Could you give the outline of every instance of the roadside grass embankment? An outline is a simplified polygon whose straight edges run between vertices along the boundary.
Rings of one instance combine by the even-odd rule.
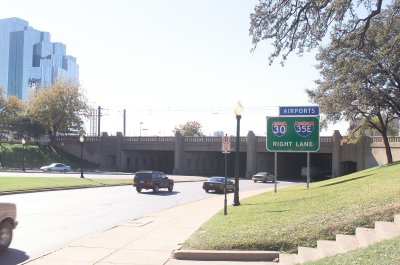
[[[78,170],[82,166],[86,169],[92,169],[97,167],[88,161],[83,161],[61,150],[54,148],[49,145],[42,146],[35,144],[22,146],[22,143],[11,143],[1,143],[0,148],[0,165],[6,169],[10,168],[15,169],[22,169],[22,165],[27,169],[38,169],[42,166],[47,165],[51,163],[58,162],[64,163],[71,166],[73,170]],[[127,185],[131,184],[131,179],[122,179],[84,178],[68,177],[67,173],[65,177],[23,177],[26,173],[18,177],[0,177],[0,192],[6,193],[9,192],[19,192],[33,190],[42,190],[67,188],[90,187],[96,187],[118,185]]]
[[[55,148],[49,145],[42,146],[37,144],[27,144],[24,146],[20,143],[11,142],[13,143],[0,143],[0,167],[7,168],[18,168],[22,169],[23,163],[25,168],[31,168],[38,169],[43,166],[56,162],[60,163],[64,163],[72,167],[73,170],[77,170],[82,166],[86,169],[91,169],[96,168],[96,165],[84,160],[83,161],[79,158],[71,155],[63,150]]]
[[[0,177],[0,192],[18,192],[34,190],[44,190],[51,189],[72,188],[97,187],[107,186],[124,185],[132,185],[132,179],[113,179],[93,178],[61,177]]]
[[[267,250],[291,253],[297,253],[297,246],[316,247],[317,240],[334,240],[337,233],[354,235],[356,227],[374,227],[374,221],[393,221],[394,214],[400,214],[400,162],[369,169],[345,176],[315,183],[311,183],[308,190],[304,184],[282,189],[278,189],[277,193],[269,192],[241,200],[241,205],[236,207],[228,206],[228,216],[221,211],[197,230],[183,245],[183,249],[218,250]]]

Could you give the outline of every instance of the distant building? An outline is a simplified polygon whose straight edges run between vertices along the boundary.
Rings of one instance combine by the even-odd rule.
[[[7,18],[5,19],[0,19],[0,85],[5,91],[6,95],[15,95],[24,100],[30,98],[35,90],[41,87],[45,87],[51,85],[56,79],[71,80],[79,80],[79,68],[75,57],[66,55],[66,45],[58,42],[52,43],[48,32],[44,32],[34,29],[28,25],[28,22],[18,18]]]

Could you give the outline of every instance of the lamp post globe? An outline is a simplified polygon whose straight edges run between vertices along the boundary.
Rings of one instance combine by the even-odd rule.
[[[240,117],[242,114],[244,109],[240,101],[239,101],[235,107],[234,112],[237,118],[238,115]]]
[[[83,171],[83,148],[84,138],[82,134],[79,139],[81,147],[81,174],[80,178],[84,178]]]
[[[239,100],[234,110],[236,117],[237,124],[236,129],[237,129],[236,134],[236,138],[235,159],[235,170],[234,197],[233,206],[238,206],[240,205],[239,196],[239,168],[240,158],[239,160],[240,152],[240,120],[244,109]]]

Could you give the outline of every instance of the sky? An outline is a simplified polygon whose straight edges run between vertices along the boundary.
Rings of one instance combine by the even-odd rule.
[[[53,0],[15,0],[4,2],[0,11],[0,18],[17,17],[28,21],[30,26],[37,30],[50,32],[52,42],[66,43],[67,54],[76,57],[80,68],[80,83],[86,94],[90,105],[94,108],[102,107],[101,131],[113,135],[123,131],[123,111],[126,110],[126,136],[171,136],[175,127],[190,121],[199,121],[205,135],[210,136],[218,130],[230,135],[236,135],[236,120],[234,109],[239,100],[244,109],[240,123],[240,133],[245,136],[250,130],[260,137],[266,134],[266,116],[278,116],[279,106],[312,106],[304,90],[316,87],[315,82],[319,77],[318,71],[314,68],[316,51],[299,56],[293,52],[283,68],[277,60],[271,67],[268,63],[268,57],[273,48],[267,43],[259,44],[255,51],[250,51],[253,47],[249,33],[250,15],[258,1],[250,0],[154,0],[150,1],[126,0],[71,0],[67,1]],[[331,136],[334,130],[339,130],[343,136],[346,131],[346,123],[331,124],[328,129],[321,132],[322,136]]]

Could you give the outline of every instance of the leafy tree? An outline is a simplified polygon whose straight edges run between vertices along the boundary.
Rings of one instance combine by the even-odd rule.
[[[361,136],[365,134],[368,130],[374,130],[378,131],[381,135],[384,142],[387,160],[388,164],[393,162],[393,158],[390,145],[388,139],[391,127],[391,122],[395,118],[391,117],[385,117],[385,114],[381,112],[377,112],[375,116],[371,113],[364,112],[360,112],[360,115],[354,115],[354,120],[357,125],[349,128],[348,134],[344,140],[345,143],[358,142]]]
[[[359,134],[361,135],[374,136],[382,135],[373,127],[369,126],[368,125],[365,121],[361,120],[362,121],[352,121],[350,125],[349,131],[352,132],[352,131],[356,131],[356,128],[359,128]],[[390,136],[395,136],[399,135],[399,119],[395,118],[397,119],[391,119],[387,126],[387,135]],[[373,123],[378,124],[378,118],[376,118],[372,120]],[[350,137],[353,138],[357,141],[359,137]],[[382,118],[386,119],[386,116]]]
[[[33,120],[26,116],[20,116],[13,121],[10,126],[11,130],[18,133],[18,134],[30,137],[34,137],[37,138],[45,134],[46,132],[45,128],[43,127],[41,123],[38,122]]]
[[[173,131],[175,135],[178,132],[184,136],[204,136],[204,135],[201,130],[202,126],[198,121],[189,121],[184,124],[177,126]]]
[[[269,58],[270,65],[275,58],[282,54],[282,62],[286,60],[287,56],[293,51],[297,49],[300,54],[316,47],[320,44],[323,39],[329,32],[334,33],[343,38],[350,33],[357,31],[358,44],[364,44],[365,36],[373,20],[381,13],[383,6],[383,0],[377,0],[373,1],[365,0],[295,0],[291,1],[283,0],[260,0],[256,6],[254,12],[250,16],[251,21],[250,26],[250,35],[252,36],[253,50],[256,48],[258,43],[265,40],[271,41],[274,49]],[[399,4],[398,0],[392,0],[396,9]]]
[[[83,118],[88,117],[89,113],[89,107],[85,96],[79,84],[74,81],[58,80],[48,87],[38,90],[34,98],[30,101],[30,105],[28,111],[29,116],[32,120],[40,122],[49,133],[54,136],[61,132],[66,132],[70,129],[81,129],[83,122]]]
[[[4,91],[0,86],[0,128],[1,132],[0,133],[5,132],[10,132],[10,127],[13,121],[17,118],[23,113],[24,109],[24,105],[22,101],[20,100],[15,96],[10,96],[7,98],[4,97]],[[0,142],[0,164],[2,168],[4,165],[3,151],[4,149]]]
[[[24,105],[22,101],[18,99],[18,97],[12,95],[7,98],[4,97],[4,91],[0,86],[0,130],[3,131],[7,131],[7,133],[10,129],[11,123],[18,117],[23,113],[24,109]]]
[[[213,134],[214,137],[223,137],[225,135],[223,131],[215,131]]]
[[[388,163],[393,161],[387,133],[391,122],[394,118],[399,117],[400,95],[400,22],[399,9],[389,8],[380,15],[372,22],[368,31],[365,36],[365,46],[358,46],[358,36],[365,30],[360,28],[339,41],[340,36],[333,36],[331,44],[325,48],[321,49],[317,57],[319,63],[317,67],[323,79],[317,80],[318,88],[314,90],[307,90],[308,95],[312,101],[320,105],[322,111],[326,116],[326,121],[336,122],[342,119],[354,121],[357,126],[350,128],[349,138],[359,139],[367,127],[375,129],[382,135],[385,146]]]

